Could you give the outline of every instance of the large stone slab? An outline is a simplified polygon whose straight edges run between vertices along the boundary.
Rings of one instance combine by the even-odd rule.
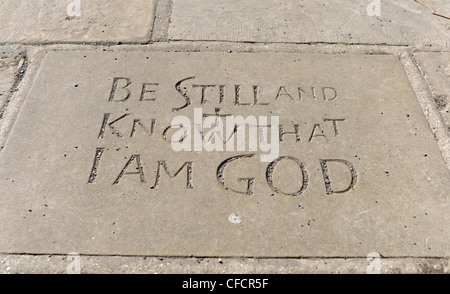
[[[2,21],[0,28],[0,42],[111,42],[141,42],[149,40],[153,22],[154,12],[154,0],[135,0],[132,4],[119,0],[42,0],[28,1],[6,0],[0,2],[0,17]]]
[[[298,257],[303,256],[366,256],[373,251],[388,256],[449,256],[448,171],[397,56],[383,55],[330,55],[219,53],[98,52],[48,52],[0,157],[0,253],[69,253],[113,255]],[[237,134],[224,137],[233,143],[241,130],[257,129],[259,135],[255,150],[246,142],[243,151],[206,151],[208,144],[197,146],[200,134],[209,139],[213,127],[232,115],[242,115],[252,127],[230,129]],[[193,135],[190,146],[200,151],[174,151],[178,123],[171,120],[181,115],[190,122]],[[261,136],[270,136],[279,151],[275,160],[263,157]],[[266,115],[270,126],[263,127]]]
[[[307,1],[287,0],[250,0],[246,1],[232,0],[174,0],[170,26],[168,35],[170,39],[193,40],[213,40],[267,42],[319,42],[363,44],[424,45],[449,45],[450,35],[449,30],[450,26],[447,19],[432,14],[430,10],[413,1],[405,1],[401,0],[393,1],[327,1],[311,0]],[[450,10],[445,1],[439,0],[426,1],[429,7],[442,14],[449,16]],[[376,3],[380,3],[378,11]]]
[[[434,52],[430,53],[422,52],[414,55],[419,64],[421,70],[430,87],[436,107],[440,112],[444,122],[447,126],[447,129],[450,130],[450,116],[449,112],[450,106],[450,52]]]

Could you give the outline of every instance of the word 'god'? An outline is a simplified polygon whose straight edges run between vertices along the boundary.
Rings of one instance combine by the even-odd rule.
[[[298,196],[306,190],[310,184],[310,179],[307,168],[301,160],[295,157],[289,156],[280,156],[268,164],[265,168],[265,181],[270,189],[276,193],[291,196]],[[218,183],[225,190],[244,195],[254,195],[254,183],[261,183],[262,181],[253,176],[245,177],[236,177],[236,173],[239,169],[239,164],[260,166],[250,159],[255,158],[255,154],[245,154],[228,158],[220,163],[215,171],[215,176]],[[326,193],[330,195],[348,192],[354,188],[357,182],[358,176],[354,164],[346,160],[338,159],[321,159],[317,161],[320,165]],[[170,181],[174,180],[184,173],[186,177],[181,176],[178,185],[184,185],[186,189],[192,189],[196,186],[194,174],[197,177],[202,175],[194,173],[194,161],[186,161],[178,169],[168,165],[166,160],[158,160],[156,164],[156,170],[152,170],[156,175],[150,186],[151,190],[160,188],[161,180],[164,174],[168,177]],[[148,180],[140,154],[133,154],[127,161],[122,169],[118,173],[111,185],[119,185],[126,177],[136,177],[141,184],[147,184]],[[97,148],[91,172],[89,177],[88,184],[95,183],[102,161],[102,156],[105,152],[105,148]],[[334,171],[338,170],[340,174],[337,178],[342,178],[343,173],[347,175],[348,183],[339,183],[339,190],[332,187],[331,178],[337,174],[331,175],[329,168],[332,163]],[[274,173],[284,169],[282,162],[292,163],[288,169],[283,171],[290,176],[275,180]],[[295,191],[287,191],[284,187],[288,184],[296,183],[300,187]],[[204,169],[200,168],[201,173],[207,172]]]

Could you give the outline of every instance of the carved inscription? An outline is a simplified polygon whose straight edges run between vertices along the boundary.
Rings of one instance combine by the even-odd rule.
[[[293,101],[333,101],[339,98],[338,92],[334,87],[326,86],[307,87],[303,86],[288,86],[282,85],[274,88],[257,85],[228,85],[217,83],[199,84],[195,82],[196,76],[184,78],[176,82],[174,87],[179,96],[182,105],[171,109],[175,112],[190,107],[194,100],[201,105],[210,104],[218,105],[223,104],[228,104],[245,107],[260,105],[261,106],[269,106],[276,102],[284,100]],[[126,77],[114,77],[108,101],[113,102],[123,103],[133,98],[143,102],[158,102],[158,88],[161,83],[155,82],[145,82],[140,84],[140,89],[139,93],[132,93],[130,86],[132,83],[131,79]],[[234,99],[225,100],[225,92],[233,92]],[[251,94],[244,97],[243,91]]]
[[[297,196],[301,194],[308,186],[308,181],[309,181],[305,166],[304,165],[299,159],[292,157],[286,156],[284,157],[280,157],[275,160],[268,165],[266,172],[266,178],[267,182],[272,190],[275,192],[279,192],[283,194],[293,196]],[[283,161],[284,160],[290,160],[294,162],[298,165],[300,169],[301,179],[301,187],[298,191],[291,193],[284,192],[277,188],[274,183],[273,180],[273,173],[275,168],[279,162]]]
[[[249,85],[239,84],[229,85],[225,83],[199,83],[197,76],[190,76],[174,82],[172,90],[180,102],[179,106],[171,108],[172,113],[181,111],[195,105],[212,105],[215,111],[200,114],[200,119],[194,118],[194,122],[166,125],[161,124],[157,118],[141,117],[131,112],[119,113],[105,112],[98,120],[98,132],[95,137],[101,143],[106,137],[119,139],[140,137],[151,143],[155,140],[163,140],[169,149],[172,143],[190,143],[191,137],[198,138],[203,142],[227,145],[234,142],[235,137],[242,137],[246,129],[258,139],[264,138],[269,130],[277,130],[276,144],[326,144],[331,141],[338,140],[346,122],[346,117],[324,117],[308,123],[303,122],[299,119],[290,120],[290,124],[267,124],[267,119],[261,116],[259,120],[240,116],[235,117],[230,113],[223,112],[222,107],[227,104],[238,108],[265,107],[288,101],[310,103],[318,102],[329,103],[340,98],[339,91],[333,86],[316,86],[312,87],[280,85],[270,90],[263,85]],[[151,189],[160,189],[162,181],[174,181],[173,184],[188,189],[196,189],[195,176],[199,173],[215,173],[217,184],[225,190],[239,195],[253,195],[257,184],[264,183],[273,193],[295,197],[306,192],[311,182],[308,170],[315,168],[322,172],[325,193],[329,195],[346,193],[355,188],[358,178],[355,165],[346,159],[330,159],[318,158],[316,167],[306,166],[300,157],[289,155],[280,155],[265,165],[265,179],[258,179],[253,176],[231,178],[230,174],[236,164],[244,164],[248,166],[255,164],[255,152],[233,156],[224,156],[223,162],[218,163],[216,171],[194,171],[196,164],[192,161],[167,165],[167,158],[154,158],[144,166],[142,154],[134,153],[127,156],[120,170],[108,171],[115,174],[111,185],[121,185],[124,178],[134,178]],[[126,103],[133,100],[143,103],[159,103],[162,97],[158,93],[161,83],[157,81],[139,82],[139,92],[131,90],[132,80],[127,77],[113,77],[111,88],[106,103]],[[95,184],[105,152],[111,152],[104,145],[96,148],[87,184]],[[349,182],[336,189],[332,182],[334,177],[329,170],[329,163],[342,165],[340,172],[348,174]],[[275,178],[274,174],[283,169],[283,163],[289,163],[291,176],[287,179]],[[226,132],[217,132],[217,128],[223,125],[227,119],[232,119],[232,128]],[[295,191],[283,188],[283,180],[292,181],[296,186]],[[257,151],[251,147],[247,149],[238,149],[237,151]],[[193,151],[203,151],[202,147],[194,146]],[[157,129],[163,131],[157,135]],[[231,94],[234,99],[227,99]],[[224,148],[216,150],[228,151]],[[203,124],[208,125],[205,130]]]

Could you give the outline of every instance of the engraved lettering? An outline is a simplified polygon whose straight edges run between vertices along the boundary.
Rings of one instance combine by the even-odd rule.
[[[223,143],[224,139],[223,128],[223,122],[221,118],[230,116],[232,114],[220,114],[220,108],[215,108],[215,114],[203,114],[202,117],[205,118],[203,123],[203,127],[208,128],[213,127],[213,129],[211,130],[203,137],[205,150],[208,151],[223,151]],[[212,142],[213,136],[215,138]],[[212,143],[214,141],[214,144]]]
[[[275,99],[278,100],[280,96],[287,96],[291,99],[290,100],[294,101],[294,99],[291,95],[286,89],[285,86],[280,86],[277,95]]]
[[[203,128],[213,128],[207,132],[204,136],[203,141],[203,146],[206,151],[223,151],[223,124],[222,120],[218,116],[214,117],[213,116],[209,116],[205,114],[205,118],[203,124]]]
[[[131,96],[131,92],[127,87],[131,85],[131,82],[129,78],[121,77],[114,77],[112,87],[108,101],[110,102],[114,101],[115,102],[124,102],[130,98]],[[126,94],[123,98],[116,100],[115,101],[118,86],[120,81],[126,81],[126,85],[122,86],[121,87],[120,89],[126,90]]]
[[[271,125],[268,125],[267,121],[267,117],[263,116],[259,116],[259,132],[260,136],[259,138],[260,150],[264,152],[271,152],[268,154],[261,154],[260,158],[261,162],[269,162],[273,160],[279,156],[279,116],[271,116]],[[268,143],[268,137],[267,132],[270,127],[271,133],[270,131],[271,136],[270,143]]]
[[[297,142],[301,142],[301,140],[299,126],[298,124],[294,124],[294,131],[286,131],[284,130],[284,126],[282,125],[279,126],[279,132],[280,142],[284,142],[284,135],[290,135],[288,134],[295,135],[296,141]]]
[[[170,179],[174,179],[180,174],[182,170],[186,167],[187,174],[186,183],[186,188],[189,189],[193,189],[192,174],[192,167],[193,163],[191,162],[185,162],[181,168],[173,174],[169,171],[167,166],[166,161],[158,161],[157,172],[155,181],[154,185],[150,187],[150,189],[154,189],[159,187],[160,183],[161,171],[161,166],[162,166],[169,177]]]
[[[246,118],[242,116],[231,116],[226,118],[226,126],[227,130],[233,129],[233,130],[237,129],[237,137],[236,141],[237,146],[236,151],[246,151],[246,138],[248,137],[249,144],[248,149],[250,151],[257,151],[257,145],[258,131],[257,127],[258,123],[256,117],[250,116]],[[234,151],[234,140],[227,142],[226,149],[228,151]],[[249,134],[250,135],[246,136],[246,125],[248,125]]]
[[[203,122],[202,120],[204,116],[203,115],[202,108],[197,108],[197,106],[194,110],[194,151],[202,151],[203,145],[203,138],[204,140],[203,131]]]
[[[253,190],[254,178],[237,178],[238,182],[246,182],[247,184],[247,190],[245,194],[246,195],[251,195],[253,194]]]
[[[260,97],[260,93],[259,86],[253,86],[254,100],[254,105],[262,105],[266,106],[270,104],[268,103],[260,103],[259,101]]]
[[[193,88],[201,87],[201,104],[206,104],[207,101],[206,96],[206,92],[207,88],[214,87],[218,86],[216,85],[193,85]]]
[[[98,137],[98,139],[100,139],[104,137],[106,126],[109,126],[113,131],[112,133],[119,137],[122,137],[122,135],[117,131],[113,125],[114,124],[120,120],[131,114],[127,113],[121,116],[113,121],[109,123],[108,122],[109,119],[111,114],[109,113],[105,113],[104,116],[102,124]]]
[[[146,182],[143,170],[140,159],[140,155],[136,154],[135,154],[130,157],[130,158],[116,179],[113,183],[113,185],[117,185],[122,177],[125,175],[132,175],[136,174],[140,175],[140,180],[143,184],[144,183]],[[138,170],[139,171],[133,172],[127,172],[128,167],[130,166],[133,161],[136,161],[136,166],[137,164],[136,170]]]
[[[98,139],[100,139],[104,137],[104,135],[107,123],[111,114],[109,113],[105,113],[104,116],[102,124],[98,137]]]
[[[309,178],[305,167],[303,163],[298,159],[297,158],[288,156],[283,156],[285,157],[279,157],[273,161],[269,164],[266,170],[266,179],[268,184],[273,191],[277,193],[281,193],[285,195],[292,196],[297,196],[301,194],[306,190],[308,186]],[[282,161],[283,160],[291,160],[295,162],[299,167],[301,171],[302,176],[301,179],[301,186],[300,190],[297,191],[292,193],[287,193],[282,191],[278,188],[276,188],[273,182],[273,174],[274,170],[278,163]]]
[[[298,87],[299,100],[302,100],[303,96],[303,93],[307,94],[306,93],[301,87]]]
[[[151,86],[157,86],[160,84],[156,83],[143,83],[142,89],[141,91],[140,100],[138,101],[154,101],[158,98],[146,98],[144,97],[146,93],[154,93],[157,91],[154,89],[148,88]]]
[[[316,100],[316,94],[315,87],[311,87],[311,91],[313,96],[313,99]]]
[[[224,99],[224,93],[225,85],[219,85],[219,103],[223,103]]]
[[[324,182],[325,183],[326,193],[330,195],[333,194],[345,193],[351,189],[353,189],[356,184],[357,180],[357,174],[356,170],[353,165],[353,164],[348,161],[340,159],[321,159],[320,161],[321,165]],[[337,191],[333,190],[329,177],[328,164],[330,162],[334,162],[341,163],[347,166],[351,174],[351,181],[347,188]]]
[[[312,142],[313,138],[319,137],[323,137],[324,138],[328,141],[328,139],[325,135],[320,125],[321,124],[315,124],[312,131],[311,135],[308,141],[311,142]],[[318,134],[315,133],[318,132]],[[317,130],[319,131],[316,131]]]
[[[99,147],[101,148],[96,148],[95,156],[94,161],[89,178],[88,183],[93,183],[95,180],[96,179],[98,166],[102,155],[105,149],[104,147]]]
[[[183,130],[183,136],[180,136],[179,131],[180,133],[180,130],[175,132],[176,133],[171,136],[170,142],[173,143],[179,143],[184,142],[186,138],[190,137],[189,134],[190,132],[187,125],[186,126],[182,124],[176,125],[173,124],[165,128],[162,134],[163,139],[167,141],[168,140],[167,135],[168,131],[171,129],[175,129],[182,128]],[[176,151],[182,151],[180,150],[190,151],[190,143],[188,143],[188,145],[189,149],[173,150]]]
[[[303,98],[303,94],[307,95],[306,91],[304,91],[302,87],[298,87],[299,100],[302,100]],[[314,100],[316,100],[317,96],[316,94],[316,90],[315,87],[311,87],[311,98]],[[325,87],[323,88],[327,88],[329,87]]]
[[[173,108],[172,111],[178,111],[187,107],[191,104],[191,98],[186,94],[187,90],[183,91],[181,88],[181,85],[184,81],[192,79],[195,79],[195,77],[189,77],[184,79],[183,79],[176,83],[175,88],[178,93],[180,93],[185,100],[185,104],[182,106],[178,108]]]
[[[250,105],[250,103],[241,103],[240,100],[240,96],[241,86],[239,85],[235,85],[235,105],[238,106],[245,105],[243,106]]]
[[[191,151],[191,123],[188,117],[184,116],[178,116],[173,118],[170,126],[164,130],[163,134],[163,138],[167,141],[167,131],[171,128],[181,128],[174,133],[170,140],[172,149],[177,152],[182,151]]]
[[[254,178],[239,178],[238,181],[239,182],[247,181],[247,186],[246,191],[238,191],[231,188],[225,185],[224,171],[228,164],[229,164],[234,161],[245,158],[250,158],[254,156],[254,154],[249,154],[247,155],[241,155],[232,157],[222,162],[219,166],[216,173],[217,179],[219,183],[219,184],[223,186],[225,190],[229,190],[243,195],[252,195],[253,193],[253,188]]]
[[[338,95],[336,89],[332,87],[322,87],[322,91],[324,99],[324,100],[328,100],[331,101],[336,99]],[[332,94],[333,95],[329,96],[331,92]]]
[[[340,121],[345,121],[345,119],[324,119],[325,122],[330,121],[333,123],[334,131],[335,131],[335,135],[336,137],[339,133],[338,125],[337,122]]]
[[[215,117],[216,119],[216,123],[218,122],[218,118],[219,119],[222,117],[227,117],[232,115],[230,114],[220,114],[221,108],[215,108],[215,113],[213,114],[202,114],[203,119],[204,118],[209,117]]]
[[[130,136],[131,137],[133,137],[136,131],[136,127],[137,125],[141,126],[141,128],[145,130],[150,136],[153,135],[154,131],[154,127],[155,127],[156,120],[154,119],[151,120],[151,125],[150,130],[147,129],[141,121],[140,119],[134,119],[133,124],[132,130]]]

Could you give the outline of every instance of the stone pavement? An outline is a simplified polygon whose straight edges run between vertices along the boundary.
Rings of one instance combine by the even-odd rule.
[[[17,1],[7,0],[0,3],[0,105],[0,273],[433,273],[448,273],[450,228],[448,202],[449,180],[450,7],[443,0],[401,1],[188,0],[135,0],[132,4],[122,1],[62,0]]]

